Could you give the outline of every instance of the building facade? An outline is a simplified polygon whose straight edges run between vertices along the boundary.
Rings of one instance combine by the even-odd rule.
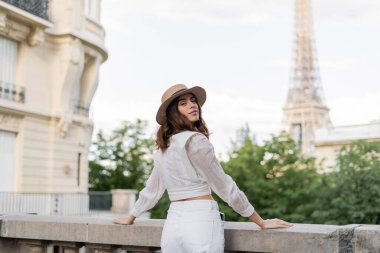
[[[337,169],[336,158],[340,149],[344,146],[350,144],[354,141],[359,140],[373,141],[380,142],[380,120],[378,121],[374,121],[367,124],[355,125],[351,125],[335,127],[320,129],[316,132],[315,149],[315,154],[317,161],[323,163],[323,171],[326,172],[332,171]]]
[[[0,0],[0,174],[0,191],[64,193],[87,193],[88,171],[87,156],[93,128],[91,117],[90,105],[98,84],[99,66],[109,57],[104,45],[105,32],[100,22],[100,0],[38,0],[34,1],[18,0]]]

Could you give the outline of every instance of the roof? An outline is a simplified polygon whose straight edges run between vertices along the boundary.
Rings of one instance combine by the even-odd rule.
[[[321,129],[317,129],[315,134],[315,142],[317,145],[322,143],[329,142],[342,142],[358,140],[365,139],[369,140],[378,139],[380,140],[380,121],[374,121],[368,124],[353,125],[325,128]]]

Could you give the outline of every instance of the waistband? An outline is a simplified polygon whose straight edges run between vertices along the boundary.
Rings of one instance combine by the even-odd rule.
[[[171,202],[169,210],[175,210],[183,212],[191,212],[197,210],[201,211],[200,210],[204,211],[209,210],[219,210],[217,202],[214,200],[190,200],[186,201],[181,201]]]
[[[199,183],[195,185],[183,186],[181,188],[177,187],[173,189],[169,187],[167,190],[169,197],[170,200],[173,201],[195,197],[199,196],[210,195],[211,194],[211,190],[209,185],[205,182],[201,183]]]

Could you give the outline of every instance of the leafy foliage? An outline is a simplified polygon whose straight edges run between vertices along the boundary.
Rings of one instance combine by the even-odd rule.
[[[286,133],[282,133],[278,136],[274,136],[262,146],[254,144],[251,139],[246,138],[244,144],[231,153],[227,162],[222,163],[226,173],[230,174],[240,188],[263,217],[278,217],[292,222],[330,224],[348,224],[352,223],[375,224],[380,224],[380,142],[357,141],[347,146],[342,147],[337,158],[337,170],[330,173],[318,174],[314,158],[302,156],[296,143]],[[226,213],[229,220],[245,220],[224,203],[217,197],[221,210]]]
[[[163,196],[153,209],[150,210],[151,214],[151,218],[165,219],[167,215],[167,212],[169,208],[171,201],[170,203],[169,197],[167,192],[165,192]]]
[[[295,142],[286,133],[282,133],[278,136],[274,136],[262,146],[255,144],[250,138],[246,138],[244,144],[239,148],[231,153],[228,161],[221,164],[227,172],[235,181],[239,187],[247,196],[250,201],[263,217],[280,217],[295,222],[301,222],[307,220],[312,211],[313,191],[316,185],[318,175],[315,168],[313,158],[305,158],[300,155],[300,151]],[[221,209],[226,213],[229,220],[246,220],[231,210],[226,204],[220,202]]]
[[[229,153],[227,161],[221,163],[226,173],[230,175],[262,216],[266,218],[278,217],[292,222],[305,223],[338,224],[362,223],[367,224],[380,224],[380,142],[357,141],[341,149],[337,158],[337,171],[322,174],[318,173],[315,163],[315,158],[302,156],[297,143],[284,132],[272,137],[261,146],[256,143],[254,135],[250,133],[250,129],[246,126],[238,132],[236,140],[232,142],[233,150]],[[145,134],[146,122],[139,120],[133,122],[124,122],[109,136],[100,130],[91,148],[90,171],[89,180],[90,190],[104,191],[119,188],[141,190],[153,166],[153,157],[154,141]],[[165,218],[170,202],[166,192],[163,197],[151,212],[153,218]],[[246,220],[235,212],[215,195],[221,210],[226,213],[227,219],[231,221]]]
[[[90,169],[89,176],[89,190],[94,191],[105,191],[113,189],[134,189],[141,190],[143,187],[148,174],[152,168],[153,160],[152,156],[154,145],[152,138],[146,137],[145,130],[147,123],[141,120],[137,120],[134,122],[123,121],[120,126],[109,135],[99,131],[91,148],[91,152],[89,164]]]
[[[343,147],[340,151],[337,159],[338,171],[322,175],[323,178],[321,187],[323,190],[319,192],[319,210],[313,214],[314,221],[319,223],[340,224],[346,224],[350,223],[361,224],[380,224],[380,142],[356,141],[350,145]]]

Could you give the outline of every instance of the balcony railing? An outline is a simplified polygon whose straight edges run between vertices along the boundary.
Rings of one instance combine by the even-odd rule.
[[[88,194],[84,193],[83,194],[79,193],[28,193],[6,192],[0,192],[0,213],[27,213],[45,215],[89,215],[89,198]]]
[[[112,224],[111,218],[89,217],[72,217],[25,215],[0,215],[0,252],[14,253],[19,252],[31,252],[35,253],[58,252],[70,253],[85,252],[91,252],[112,253],[124,250],[136,252],[153,252],[160,249],[160,240],[165,220],[143,219],[137,219],[133,225],[126,226]],[[348,225],[342,226],[310,224],[296,224],[292,227],[284,229],[261,230],[252,222],[224,222],[225,252],[234,252],[297,253],[349,253],[380,252],[380,225]]]
[[[48,10],[48,4],[49,0],[0,0],[8,3],[39,17],[48,20],[47,12]]]
[[[107,213],[128,213],[133,206],[136,200],[136,190],[120,189],[107,192],[70,193],[36,193],[14,192],[0,192],[0,213],[17,214],[24,213],[43,215],[68,215],[85,216],[102,214]]]
[[[9,100],[14,102],[23,103],[25,102],[25,88],[21,86],[19,86],[6,82],[4,82],[0,80],[0,99]]]

